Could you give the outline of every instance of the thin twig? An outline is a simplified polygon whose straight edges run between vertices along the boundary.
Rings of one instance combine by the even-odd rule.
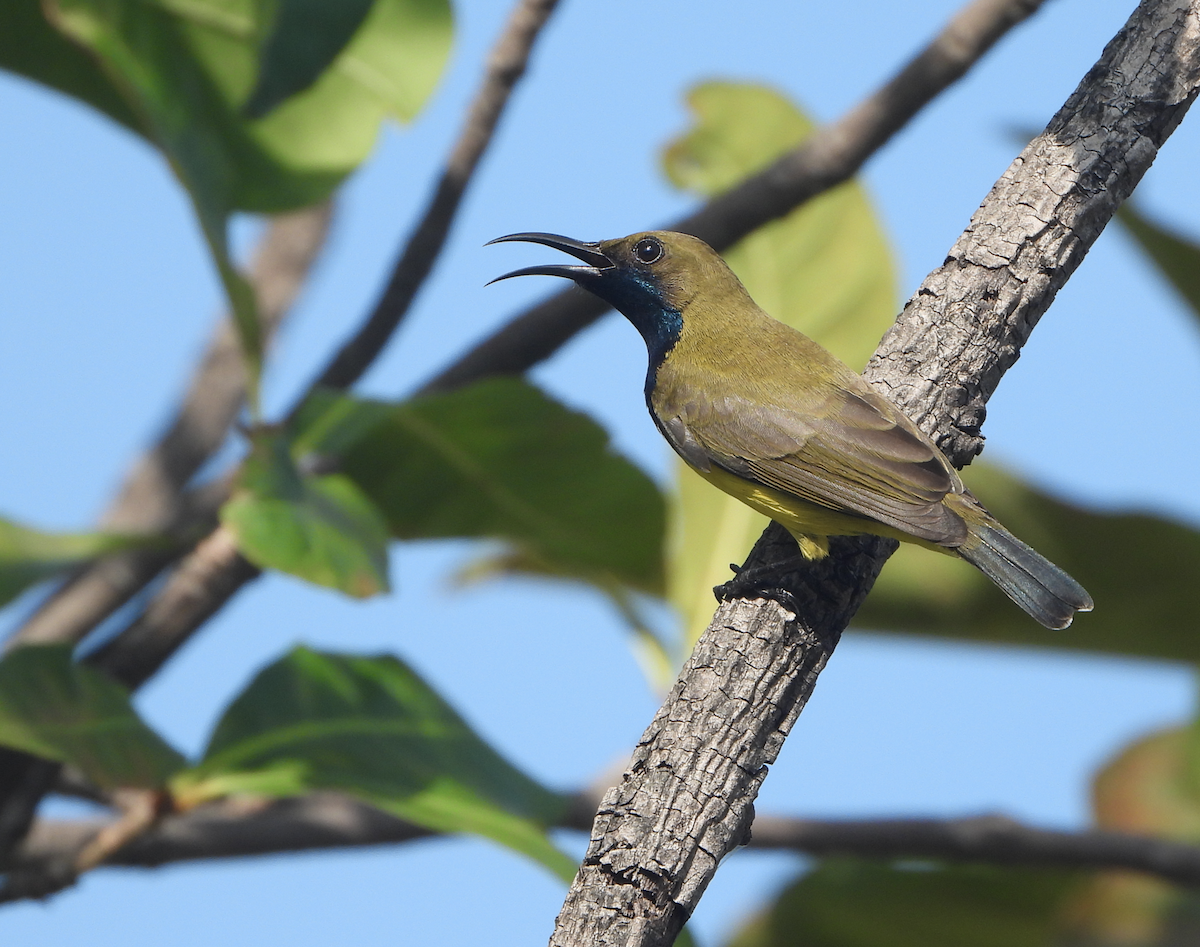
[[[584,860],[556,922],[554,947],[664,947],[672,942],[701,897],[724,855],[746,840],[759,787],[853,614],[896,544],[890,541],[837,537],[827,559],[798,568],[794,542],[774,523],[753,550],[745,574],[775,570],[771,583],[788,609],[735,582],[669,696],[634,751],[631,767],[601,803]],[[864,375],[931,432],[944,432],[943,446],[961,464],[976,452],[984,405],[1037,322],[1120,204],[1129,195],[1200,90],[1200,0],[1144,0],[1048,127],[1025,149],[988,195],[944,264],[927,278],[884,340]]]
[[[1045,0],[974,0],[957,13],[937,37],[885,84],[834,123],[814,133],[809,139],[765,169],[691,214],[662,228],[694,234],[722,252],[764,224],[787,214],[805,202],[854,176],[868,159],[925,106],[972,67],[1005,33],[1036,11]],[[573,336],[608,311],[608,306],[596,297],[573,286],[524,311],[425,384],[422,393],[453,389],[490,375],[522,373],[548,357]]]
[[[369,318],[322,372],[316,384],[341,390],[350,387],[380,354],[407,311],[440,254],[462,198],[479,163],[490,142],[514,88],[524,74],[535,42],[559,0],[521,0],[513,11],[497,44],[492,48],[483,82],[470,106],[463,129],[450,154],[427,209],[396,264],[387,285]]]
[[[924,858],[945,861],[1094,870],[1134,870],[1187,887],[1200,887],[1200,846],[1145,836],[1099,830],[1072,832],[1037,828],[1000,815],[953,819],[819,820],[762,815],[756,819],[748,850],[782,850],[820,857],[840,855],[883,860]],[[332,792],[275,801],[234,798],[148,823],[108,852],[102,863],[110,867],[158,867],[166,864],[342,848],[381,846],[439,837],[438,833],[413,824],[350,797]],[[0,894],[0,901],[47,894],[55,883],[73,883],[57,866],[79,863],[80,855],[95,840],[121,823],[117,820],[42,820],[36,822],[8,869],[17,882]],[[587,831],[596,797],[584,793],[557,827]]]

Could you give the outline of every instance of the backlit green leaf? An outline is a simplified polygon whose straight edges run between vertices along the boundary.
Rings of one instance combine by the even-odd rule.
[[[510,543],[514,549],[504,562],[513,568],[581,578],[609,587],[616,583],[652,593],[662,589],[661,547],[664,516],[662,496],[644,473],[610,449],[606,433],[587,416],[569,410],[523,380],[497,377],[458,391],[385,406],[326,395],[312,401],[299,426],[323,424],[325,444],[304,433],[297,444],[325,453],[336,440],[342,469],[383,511],[393,536],[408,539],[444,537],[493,537]],[[319,420],[331,410],[341,419],[333,426]]]
[[[452,27],[448,0],[376,0],[352,39],[317,80],[259,121],[246,117],[242,111],[260,76],[260,40],[268,30],[274,5],[246,0],[52,0],[53,20],[66,34],[97,54],[113,86],[121,91],[131,111],[143,118],[138,127],[165,151],[199,206],[227,213],[233,210],[278,211],[308,205],[324,198],[368,155],[384,116],[407,120],[414,116],[431,93],[447,59]],[[46,82],[48,69],[38,68],[30,77]],[[301,39],[288,29],[289,45],[294,48]]]
[[[70,647],[57,645],[20,646],[0,659],[0,744],[39,756],[75,765],[93,782],[108,790],[121,787],[160,788],[185,760],[142,721],[130,703],[127,691],[102,673],[72,661]]]
[[[1010,530],[1080,581],[1096,600],[1095,612],[1078,615],[1072,627],[1062,632],[1047,632],[1011,603],[982,574],[959,559],[904,544],[890,560],[854,621],[856,627],[1002,642],[1200,661],[1200,642],[1194,632],[1200,625],[1200,598],[1194,592],[1195,563],[1200,562],[1200,530],[1148,514],[1095,512],[1081,509],[1040,492],[994,466],[977,462],[964,472],[964,480],[985,505]]]
[[[334,4],[323,0],[279,0],[275,16],[262,48],[260,69],[255,87],[245,106],[246,115],[259,119],[289,97],[311,86],[345,47],[370,11],[375,0],[343,0]]]
[[[536,784],[497,754],[413,671],[393,656],[361,657],[322,653],[300,647],[262,671],[222,715],[200,766],[176,780],[175,788],[181,799],[194,801],[233,791],[285,796],[320,789],[346,791],[401,817],[438,831],[480,834],[534,858],[568,880],[575,866],[546,839],[545,828],[561,816],[566,800]]]
[[[247,117],[242,108],[259,78],[259,41],[274,5],[250,0],[49,0],[45,9],[55,27],[94,55],[107,79],[88,85],[95,76],[71,54],[64,57],[65,69],[43,64],[28,55],[7,55],[5,64],[84,98],[142,132],[164,152],[192,199],[207,243],[230,302],[245,359],[251,410],[256,415],[263,346],[254,295],[231,261],[227,241],[227,220],[234,210],[283,211],[323,200],[368,154],[384,116],[411,117],[430,92],[446,58],[450,34],[449,0],[376,0],[353,39],[336,57],[334,31],[308,26],[332,65],[315,75],[317,63],[308,55],[302,69],[282,51],[305,47],[287,3],[281,14],[282,33],[276,31],[265,45],[268,61],[263,79],[273,97],[294,86],[287,102],[258,121]],[[43,54],[58,56],[62,48],[46,41],[42,24],[27,16],[22,24]],[[119,92],[125,107],[116,106],[111,91]]]
[[[724,254],[753,297],[772,316],[803,331],[859,371],[896,315],[895,265],[885,236],[862,186],[850,182],[816,198],[785,217],[759,229]],[[706,197],[718,195],[763,168],[810,135],[813,123],[782,95],[760,86],[710,81],[694,88],[687,99],[695,115],[695,127],[665,150],[664,167],[673,184]],[[729,563],[742,561],[768,520],[707,484],[680,462],[676,497],[671,510],[669,597],[683,617],[688,647],[705,628],[715,609],[711,588],[730,578]]]
[[[1076,877],[1064,872],[972,866],[937,867],[929,865],[898,867],[847,859],[830,859],[786,889],[766,912],[755,918],[733,937],[729,947],[1056,947],[1066,923],[1060,916],[1064,900],[1078,883]]]
[[[387,590],[387,528],[378,510],[353,482],[341,474],[302,476],[293,464],[285,438],[275,434],[257,436],[250,456],[245,461],[238,490],[221,510],[221,521],[232,530],[242,553],[258,566],[277,569],[357,597],[366,597]]]

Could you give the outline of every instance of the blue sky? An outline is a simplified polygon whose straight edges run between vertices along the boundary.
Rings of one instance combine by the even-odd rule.
[[[682,100],[689,86],[712,77],[766,82],[790,94],[821,121],[832,120],[891,74],[958,6],[953,2],[828,4],[566,1],[553,21],[465,205],[448,250],[395,342],[362,386],[373,395],[399,396],[549,287],[530,279],[482,287],[516,260],[515,251],[481,246],[499,233],[546,229],[594,240],[667,221],[692,206],[660,176],[657,151],[689,122]],[[131,456],[155,433],[219,310],[219,292],[182,194],[157,154],[88,109],[17,79],[0,76],[0,105],[10,130],[0,189],[0,417],[0,512],[48,528],[85,528],[103,507]],[[965,814],[1001,810],[1047,825],[1076,826],[1087,820],[1087,775],[1131,738],[1187,716],[1194,700],[1191,671],[1173,664],[920,641],[854,633],[840,647],[765,787],[759,811],[838,816]],[[588,591],[528,581],[451,590],[446,578],[470,551],[463,543],[425,543],[395,551],[395,596],[359,604],[275,575],[242,594],[138,696],[139,706],[181,749],[198,750],[219,710],[259,666],[296,642],[355,652],[395,651],[411,662],[510,758],[554,787],[575,787],[620,761],[658,704],[639,673],[616,616]],[[15,944],[313,945],[338,941],[530,944],[547,937],[563,891],[537,868],[480,841],[440,840],[380,851],[284,857],[145,872],[101,871],[49,902],[4,908],[0,928]],[[1121,233],[1108,232],[1061,294],[989,406],[987,453],[1058,493],[1102,507],[1151,509],[1199,523],[1193,409],[1200,400],[1198,328]],[[1132,0],[1053,0],[869,163],[864,177],[898,252],[904,297],[939,263],[988,189],[1017,152],[1013,131],[1044,126],[1131,10]],[[452,138],[507,3],[460,4],[452,66],[428,109],[411,128],[385,130],[375,155],[345,188],[330,246],[267,368],[267,411],[282,409],[372,300]],[[621,449],[656,476],[666,476],[669,458],[642,405],[643,343],[623,320],[608,316],[534,373],[539,384],[604,421]],[[799,859],[742,852],[721,869],[694,923],[706,945],[790,876]],[[1200,120],[1189,119],[1168,143],[1138,194],[1149,214],[1200,234],[1200,191],[1194,179]],[[240,221],[237,241],[248,246],[257,225]]]

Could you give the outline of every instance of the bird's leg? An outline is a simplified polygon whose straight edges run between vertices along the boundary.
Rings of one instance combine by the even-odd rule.
[[[713,591],[718,601],[722,602],[737,598],[759,597],[775,601],[793,614],[799,614],[798,606],[794,596],[785,586],[790,579],[794,580],[796,572],[811,560],[800,551],[781,560],[762,562],[745,566],[729,565],[735,574],[733,579],[714,587]]]

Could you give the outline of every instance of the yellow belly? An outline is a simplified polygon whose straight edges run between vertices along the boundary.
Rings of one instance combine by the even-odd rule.
[[[698,471],[701,477],[728,494],[782,525],[796,540],[803,554],[810,559],[820,559],[828,554],[828,537],[835,535],[852,535],[873,534],[913,543],[941,552],[950,553],[948,549],[918,538],[895,528],[869,519],[838,511],[739,477],[713,464],[708,472]]]

